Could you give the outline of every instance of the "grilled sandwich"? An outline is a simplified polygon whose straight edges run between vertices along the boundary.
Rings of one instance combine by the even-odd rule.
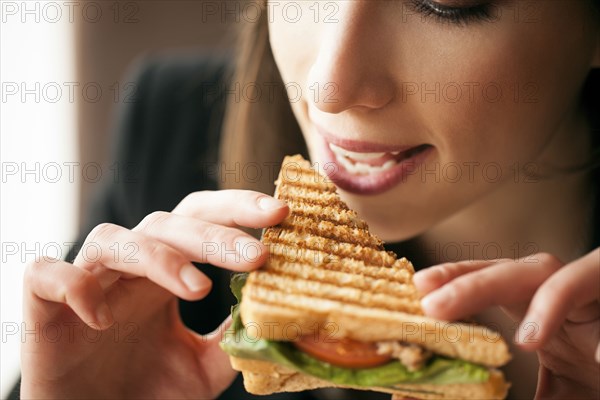
[[[312,168],[309,162],[298,156],[285,157],[276,184],[275,197],[287,201],[291,212],[282,223],[264,230],[262,240],[269,247],[270,257],[262,269],[246,274],[234,275],[231,288],[240,302],[232,311],[233,323],[220,346],[230,355],[232,366],[242,372],[246,389],[255,394],[305,390],[332,386],[385,392],[422,399],[466,398],[500,399],[505,397],[509,386],[498,368],[510,359],[507,345],[497,333],[483,326],[437,320],[424,316],[417,291],[412,282],[414,268],[409,261],[384,250],[383,242],[368,231],[368,225],[339,198],[334,185]]]

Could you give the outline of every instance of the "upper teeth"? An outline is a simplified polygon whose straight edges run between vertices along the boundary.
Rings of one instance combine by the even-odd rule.
[[[347,150],[335,145],[330,143],[329,146],[334,153],[339,156],[345,156],[357,161],[363,160],[367,160],[376,159],[382,157],[387,153],[383,152],[370,152],[372,153],[366,152],[360,153]],[[392,154],[397,154],[400,152],[392,152]]]

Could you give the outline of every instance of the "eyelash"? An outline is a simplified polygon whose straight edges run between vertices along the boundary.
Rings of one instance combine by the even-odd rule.
[[[491,8],[489,3],[480,4],[467,7],[453,7],[440,4],[432,0],[411,0],[410,3],[414,10],[420,13],[426,17],[432,16],[439,22],[449,22],[458,25],[465,25],[474,22],[488,21],[492,19]]]

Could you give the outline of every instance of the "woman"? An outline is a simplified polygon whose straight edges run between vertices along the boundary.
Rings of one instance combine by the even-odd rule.
[[[593,90],[600,65],[600,21],[597,1],[540,1],[414,0],[385,2],[269,2],[257,8],[242,7],[248,21],[235,72],[228,85],[226,118],[220,143],[220,192],[206,185],[183,199],[171,212],[154,212],[130,229],[107,223],[94,227],[74,261],[43,261],[29,265],[25,280],[25,324],[71,326],[73,335],[24,341],[22,355],[22,397],[215,398],[235,379],[227,358],[218,348],[219,332],[203,337],[187,329],[181,320],[176,299],[199,300],[211,291],[211,281],[190,262],[209,263],[224,270],[245,271],[259,267],[266,259],[266,248],[238,228],[260,228],[280,222],[288,212],[287,205],[256,191],[238,191],[235,187],[271,193],[272,174],[249,175],[247,165],[257,165],[262,172],[287,153],[306,152],[340,186],[342,197],[369,223],[371,230],[420,267],[435,265],[416,274],[415,282],[424,295],[423,310],[434,317],[452,319],[477,314],[507,335],[514,334],[518,348],[507,377],[514,383],[514,396],[594,398],[598,396],[600,251],[598,247],[596,178],[592,171],[598,139],[592,128],[597,105]],[[142,169],[155,163],[145,142],[143,118],[153,118],[146,110],[121,144],[148,159]],[[129,326],[133,341],[115,340],[115,334],[90,338],[90,330],[82,321],[105,332]],[[233,249],[248,243],[260,247],[257,256],[235,260]],[[134,263],[114,254],[126,244],[134,246]],[[87,243],[101,250],[98,257],[89,257]],[[163,143],[173,140],[166,126],[162,131]],[[208,243],[219,243],[217,251],[206,251]],[[150,178],[165,179],[158,168]],[[489,308],[499,304],[503,313]]]

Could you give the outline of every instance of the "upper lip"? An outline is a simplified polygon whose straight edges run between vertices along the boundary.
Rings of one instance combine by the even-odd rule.
[[[325,138],[327,142],[331,143],[346,150],[359,153],[362,152],[366,153],[387,152],[403,152],[417,146],[412,146],[394,145],[370,142],[365,141],[342,138],[335,136],[318,125],[314,124],[319,134]]]

